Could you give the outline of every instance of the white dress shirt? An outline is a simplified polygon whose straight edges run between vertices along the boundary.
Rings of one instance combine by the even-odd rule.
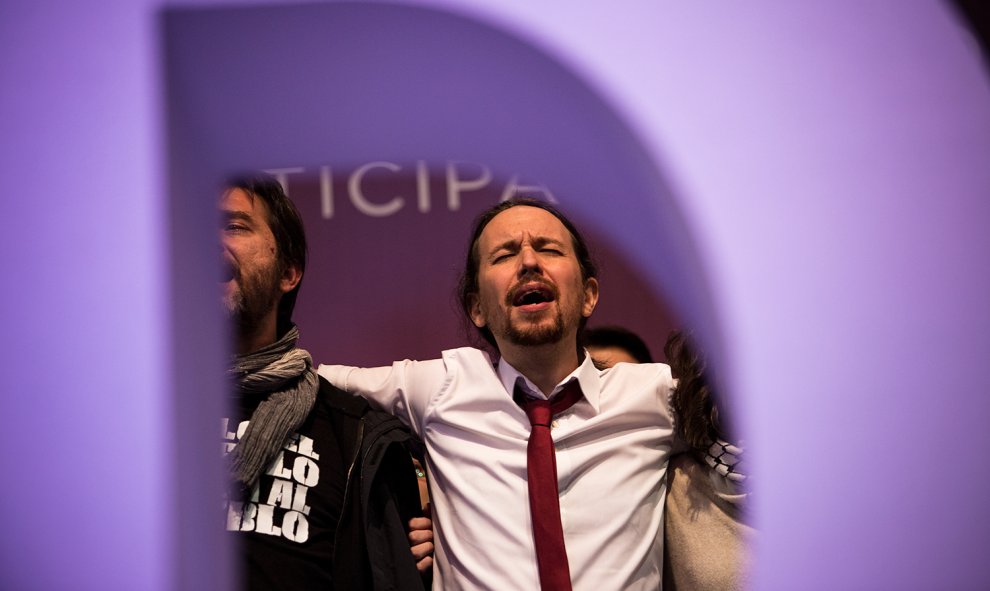
[[[435,534],[435,588],[444,589],[538,590],[539,582],[527,489],[527,443],[531,428],[525,412],[512,401],[513,386],[519,379],[531,395],[546,398],[534,385],[502,359],[496,370],[486,353],[470,347],[444,351],[441,359],[426,361],[398,361],[391,366],[367,369],[322,365],[318,373],[343,390],[362,395],[374,405],[401,418],[426,445]],[[555,446],[562,523],[573,589],[591,591],[659,589],[662,569],[662,523],[666,469],[673,438],[673,421],[668,401],[673,383],[668,365],[620,363],[610,370],[598,371],[587,354],[583,363],[557,386],[551,398],[571,379],[579,380],[584,397],[552,421],[552,436]]]

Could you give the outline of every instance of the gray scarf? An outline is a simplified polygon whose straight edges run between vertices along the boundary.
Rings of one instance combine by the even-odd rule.
[[[293,326],[278,341],[250,354],[236,356],[228,375],[235,380],[238,395],[242,398],[256,397],[262,399],[253,413],[245,433],[229,456],[229,470],[231,478],[244,491],[250,491],[263,471],[283,446],[286,440],[305,420],[314,406],[319,385],[318,376],[312,365],[312,359],[307,351],[294,347],[300,332]]]

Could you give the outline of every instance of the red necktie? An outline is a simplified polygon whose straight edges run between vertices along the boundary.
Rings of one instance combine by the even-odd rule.
[[[514,398],[525,411],[532,425],[527,452],[527,463],[529,498],[540,582],[542,591],[571,591],[571,586],[568,563],[561,523],[555,453],[550,430],[551,417],[562,412],[570,407],[582,397],[580,386],[576,379],[566,384],[561,392],[551,401],[535,398],[526,398],[517,383]]]

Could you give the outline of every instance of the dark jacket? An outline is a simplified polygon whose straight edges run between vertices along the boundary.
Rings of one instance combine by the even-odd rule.
[[[341,518],[337,528],[333,560],[334,587],[339,590],[420,591],[424,589],[424,583],[416,568],[407,535],[407,524],[410,519],[422,515],[418,489],[409,449],[411,435],[399,421],[390,415],[372,410],[363,399],[346,394],[320,378],[320,395],[325,396],[334,410],[332,420],[337,442],[349,469]]]

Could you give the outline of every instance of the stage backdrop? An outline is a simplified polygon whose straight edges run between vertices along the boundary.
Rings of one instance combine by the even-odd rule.
[[[551,202],[567,212],[567,197],[555,195],[550,187],[516,174],[497,175],[487,166],[476,163],[378,160],[349,166],[324,164],[316,167],[287,167],[267,170],[278,178],[299,208],[307,230],[310,256],[295,315],[302,334],[301,342],[318,362],[379,366],[401,358],[424,359],[436,357],[441,350],[470,344],[484,345],[473,326],[463,318],[454,290],[463,267],[472,224],[478,213],[516,193]],[[587,239],[600,269],[601,298],[589,326],[622,325],[644,336],[656,358],[661,358],[664,339],[676,323],[670,309],[643,280],[592,220],[578,220],[578,228],[587,228]],[[600,215],[609,216],[608,207]]]

